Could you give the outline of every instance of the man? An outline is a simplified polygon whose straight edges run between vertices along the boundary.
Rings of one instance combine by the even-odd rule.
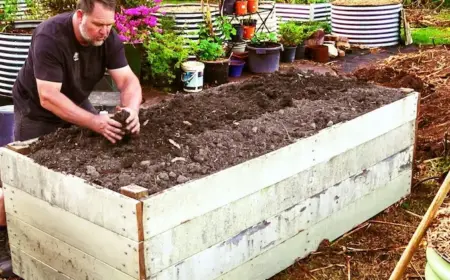
[[[13,97],[15,113],[15,141],[23,141],[54,132],[59,128],[72,124],[90,129],[102,135],[111,142],[115,143],[123,137],[121,124],[113,120],[107,115],[101,115],[97,114],[87,98],[107,68],[121,94],[121,109],[130,112],[126,128],[134,134],[138,134],[140,129],[138,114],[142,98],[142,91],[138,79],[131,70],[127,63],[123,45],[118,36],[111,28],[114,23],[115,5],[115,0],[79,0],[76,11],[55,16],[39,25],[34,32],[32,41],[27,59],[18,76],[13,89]],[[0,262],[0,277],[8,277],[11,273],[11,263],[8,259]],[[0,191],[0,228],[6,227],[3,193]]]
[[[88,100],[88,96],[107,69],[121,93],[121,102],[124,109],[130,112],[127,128],[134,133],[139,133],[138,111],[142,98],[139,81],[128,66],[123,45],[118,36],[111,28],[114,23],[115,0],[79,0],[77,12],[62,14],[50,19],[38,26],[34,33],[27,60],[21,70],[13,89],[13,97],[15,108],[15,141],[22,141],[38,137],[55,131],[59,128],[72,124],[88,128],[102,135],[113,143],[122,138],[121,125],[106,115],[98,115]]]

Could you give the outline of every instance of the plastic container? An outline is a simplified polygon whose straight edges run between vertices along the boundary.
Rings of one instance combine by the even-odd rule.
[[[219,85],[224,84],[228,82],[228,77],[230,60],[228,59],[221,59],[223,60],[211,61],[202,61],[205,65],[205,83],[212,85]]]
[[[181,78],[182,83],[183,81],[183,90],[186,92],[198,92],[202,91],[203,87],[203,83],[204,71],[205,66],[203,63],[196,61],[187,61],[181,64],[181,68],[183,72]]]
[[[252,46],[253,45],[248,45],[247,48],[249,53],[248,62],[249,70],[254,73],[272,73],[279,70],[280,54],[281,48],[282,50],[282,45],[278,43],[274,43],[264,48]]]
[[[243,28],[244,29],[243,36],[244,39],[248,40],[252,39],[252,38],[254,35],[256,27],[254,26],[248,26],[244,25]]]
[[[246,15],[247,13],[247,1],[241,1],[237,0],[235,4],[235,11],[236,15]]]
[[[232,42],[242,42],[244,30],[242,25],[240,24],[233,24],[233,29],[234,27],[236,31],[236,35],[231,35]]]
[[[235,11],[235,6],[236,0],[225,0],[223,4],[223,14],[226,15],[233,15]]]
[[[12,105],[8,105],[4,106],[0,106],[0,147],[2,147],[12,142],[14,142],[14,106]]]
[[[431,247],[427,247],[426,251],[426,255],[427,263],[425,271],[425,280],[443,280],[450,279],[450,263],[446,260]]]
[[[229,76],[232,77],[240,77],[242,74],[243,69],[245,65],[245,61],[239,60],[231,60],[229,68]]]
[[[244,53],[246,49],[247,44],[244,42],[240,43],[237,43],[233,44],[231,51],[235,54],[236,53]]]
[[[284,62],[291,63],[295,60],[297,47],[296,46],[292,47],[286,46],[288,47],[284,47],[284,49],[281,54],[281,61]]]
[[[249,14],[250,13],[256,13],[258,10],[258,0],[248,0],[247,9]]]
[[[313,61],[321,63],[325,63],[329,61],[329,50],[327,46],[323,45],[318,45],[314,46],[309,46],[306,48],[307,50],[308,55]]]
[[[301,44],[297,46],[295,57],[296,60],[300,60],[305,58],[305,45],[303,44]]]

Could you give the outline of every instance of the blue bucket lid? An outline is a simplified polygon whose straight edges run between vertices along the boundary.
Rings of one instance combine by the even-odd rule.
[[[0,106],[0,113],[14,113],[14,105],[7,105],[5,106]]]

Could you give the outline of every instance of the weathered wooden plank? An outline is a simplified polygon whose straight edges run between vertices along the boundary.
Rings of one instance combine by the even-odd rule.
[[[314,195],[318,194],[349,177],[360,173],[381,161],[413,145],[412,138],[414,134],[415,123],[411,121],[396,129],[333,158],[329,161],[320,163],[309,169],[289,178],[208,213],[151,238],[145,242],[146,251],[147,275],[150,271],[154,274],[168,267],[211,246],[227,239],[239,233],[242,229],[247,228],[279,213],[284,210],[289,208]],[[229,225],[225,228],[220,225]],[[191,238],[197,236],[202,238]]]
[[[327,239],[332,241],[359,224],[363,222],[395,203],[402,198],[409,194],[411,177],[409,172],[404,172],[402,175],[396,178],[384,187],[380,188],[322,221],[310,228],[309,230],[301,232],[270,250],[245,263],[233,270],[217,278],[223,280],[246,279],[246,280],[267,279],[293,264],[297,258],[301,258],[305,257],[310,253],[316,250],[322,240]]]
[[[335,185],[319,195],[311,197],[284,211],[251,227],[244,230],[237,235],[225,241],[211,247],[166,269],[155,275],[155,279],[213,279],[233,269],[296,235],[299,231],[307,231],[316,224],[359,200],[395,180],[394,178],[411,176],[411,148],[394,156],[361,173]],[[351,229],[353,224],[344,223],[347,230]],[[377,212],[371,212],[374,216]],[[249,213],[244,212],[247,217]],[[201,263],[201,267],[196,266]]]
[[[25,253],[15,246],[11,246],[11,255],[13,266],[13,272],[17,275],[24,279],[29,280],[69,280],[73,279],[50,267]]]
[[[348,122],[337,124],[314,135],[283,148],[203,178],[170,188],[164,192],[153,195],[144,201],[144,230],[146,240],[187,221],[230,203],[285,179],[311,167],[320,162],[327,161],[331,158],[400,126],[416,118],[417,92],[400,100],[370,112]]]
[[[88,184],[82,179],[71,175],[66,175],[49,169],[39,165],[29,158],[20,154],[16,153],[5,148],[0,148],[0,170],[1,180],[5,183],[28,193],[53,205],[85,219],[114,232],[135,241],[138,241],[138,227],[136,213],[136,206],[140,201],[125,196],[111,190]]]
[[[64,271],[64,274],[71,278],[76,279],[107,280],[113,279],[122,280],[133,280],[139,278],[134,278],[77,249],[30,225],[22,221],[16,216],[9,214],[7,218],[9,235],[15,237],[11,239],[11,245],[18,248],[30,257],[57,271]],[[20,266],[20,262],[14,262],[13,266]],[[32,272],[39,273],[37,266]]]
[[[112,267],[129,275],[135,278],[139,278],[139,263],[138,242],[126,238],[59,208],[51,205],[47,202],[36,198],[23,191],[4,183],[4,188],[6,200],[6,209],[8,220],[11,216],[20,217],[20,220],[73,247],[107,264]],[[17,242],[17,236],[11,236],[10,241]],[[64,253],[64,249],[60,248],[54,252]],[[25,240],[28,233],[25,233]],[[18,246],[21,244],[14,244]],[[31,252],[25,251],[30,254]]]

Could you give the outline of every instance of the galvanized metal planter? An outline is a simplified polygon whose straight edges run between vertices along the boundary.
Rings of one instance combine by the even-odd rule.
[[[345,6],[331,5],[331,15],[332,33],[336,35],[348,37],[351,45],[361,45],[369,47],[380,47],[398,45],[400,41],[400,33],[402,4],[397,4],[393,5],[373,6]]]
[[[331,3],[312,4],[308,5],[298,4],[294,4],[276,3],[277,18],[278,16],[281,21],[286,21],[290,20],[299,21],[329,21],[331,14]]]
[[[18,34],[14,34],[0,33],[0,94],[5,95],[12,95],[12,89],[18,74],[28,55],[28,51],[31,43],[31,35]]]
[[[200,30],[200,26],[205,23],[204,16],[202,12],[202,6],[199,4],[167,4],[165,5],[161,5],[160,12],[153,14],[158,18],[158,22],[164,15],[166,16],[173,17],[175,21],[175,32],[186,38],[193,40],[198,40],[198,33]],[[214,22],[220,14],[219,7],[216,5],[210,5],[211,9],[211,17],[215,31],[217,30],[217,23]],[[206,11],[206,5],[205,7],[205,13]],[[165,14],[162,13],[164,10]],[[222,34],[218,34],[219,36]]]

